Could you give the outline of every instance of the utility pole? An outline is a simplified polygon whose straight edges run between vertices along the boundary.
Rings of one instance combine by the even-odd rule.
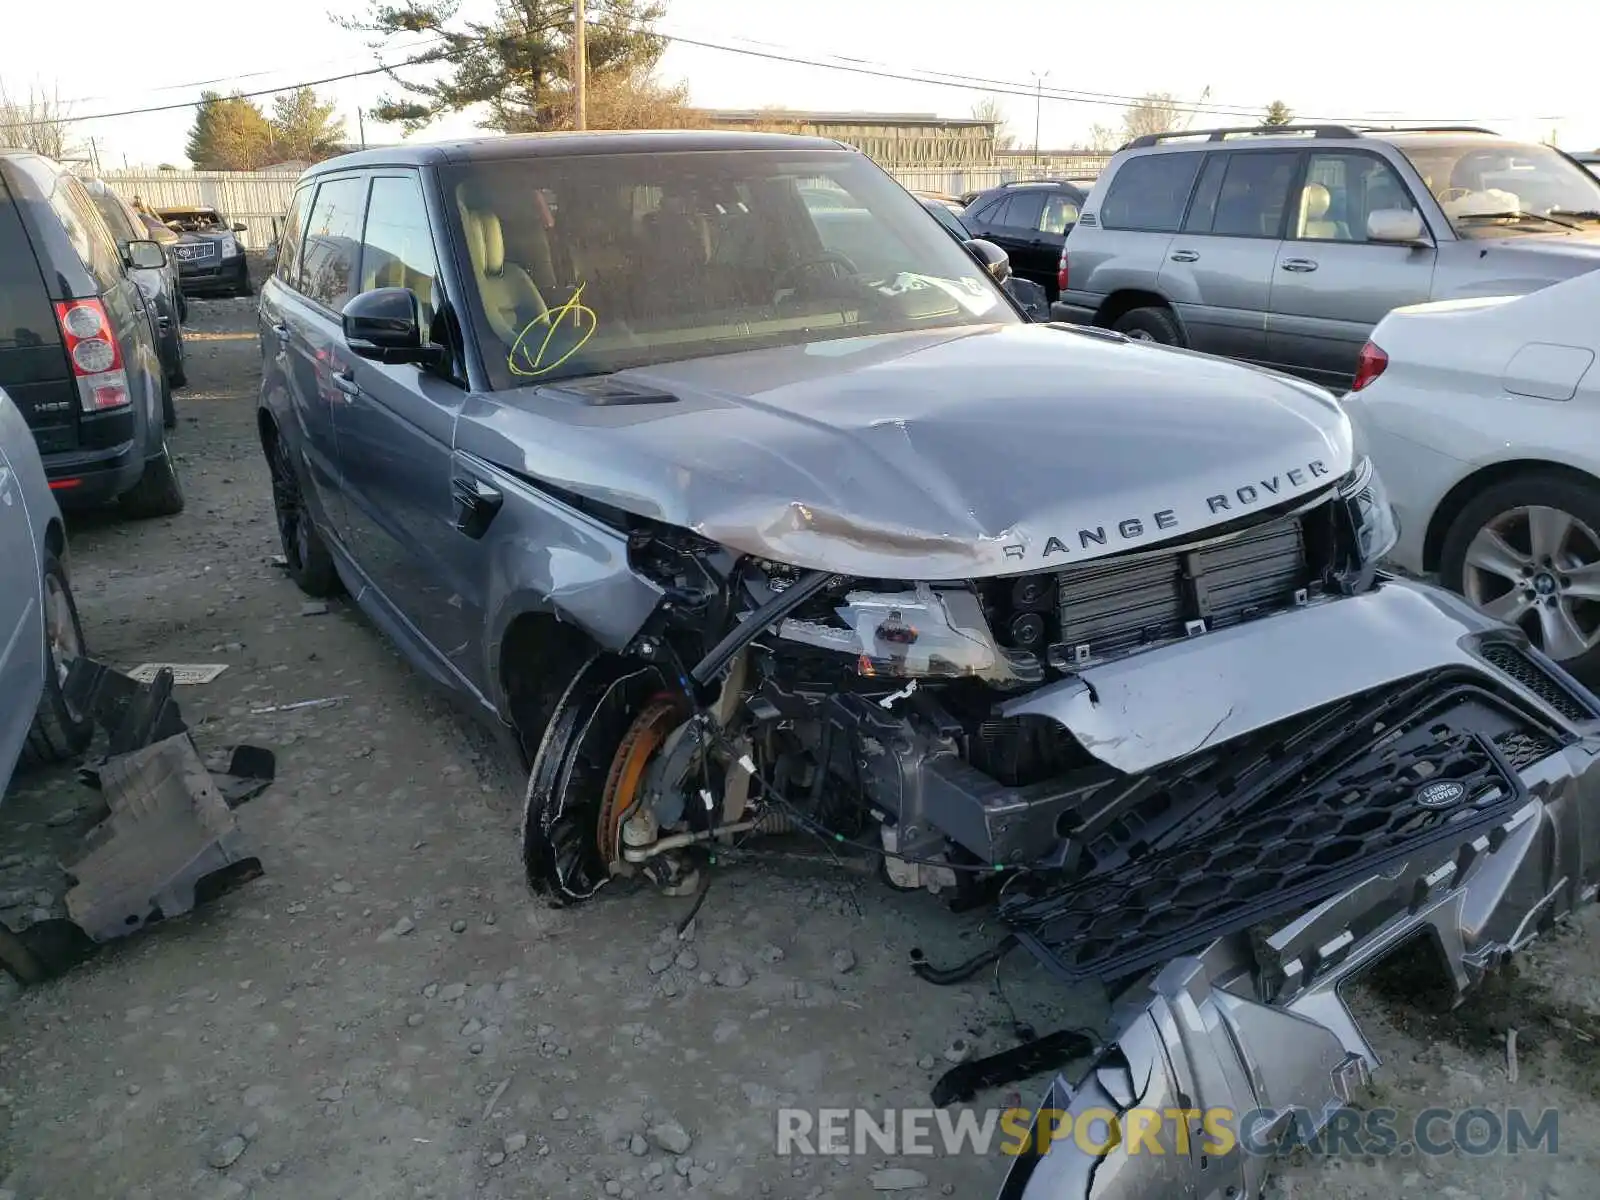
[[[366,150],[367,144],[364,127],[364,114],[362,108],[358,105],[356,108],[356,114],[358,122],[358,134],[361,148]]]
[[[1040,163],[1040,135],[1042,104],[1042,84],[1049,74],[1048,70],[1042,74],[1035,75],[1036,83],[1036,120],[1034,146],[1035,150],[1035,164]]]
[[[577,131],[586,129],[587,69],[585,0],[574,0],[573,60],[572,81],[574,96],[574,127]]]

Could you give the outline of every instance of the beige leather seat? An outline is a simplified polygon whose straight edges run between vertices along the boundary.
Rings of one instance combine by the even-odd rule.
[[[486,317],[496,334],[509,345],[513,344],[525,328],[547,311],[546,302],[526,271],[516,264],[506,261],[503,233],[499,217],[488,210],[463,210],[463,219],[470,258]]]
[[[1302,190],[1299,236],[1306,239],[1344,241],[1351,240],[1346,222],[1326,220],[1332,204],[1331,192],[1325,185],[1308,181]]]

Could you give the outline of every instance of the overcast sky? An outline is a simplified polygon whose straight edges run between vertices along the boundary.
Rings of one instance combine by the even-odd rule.
[[[696,105],[922,112],[964,117],[988,94],[1001,100],[1019,145],[1033,144],[1036,76],[1048,72],[1039,116],[1046,148],[1080,143],[1093,123],[1117,124],[1120,104],[1051,98],[1049,88],[1114,97],[1164,90],[1184,101],[1251,113],[1280,98],[1303,118],[1468,121],[1575,149],[1600,148],[1600,89],[1595,85],[1600,17],[1592,0],[1549,0],[1535,7],[1479,0],[1427,5],[1419,0],[1345,0],[1324,6],[1248,0],[1144,0],[1139,6],[1068,0],[1003,0],[983,5],[945,0],[670,0],[662,32],[784,57],[811,59],[897,74],[981,76],[993,85],[939,86],[674,43],[661,66],[664,77],[687,82]],[[327,15],[337,0],[275,0],[214,4],[185,24],[181,6],[130,6],[122,0],[76,0],[65,24],[60,10],[33,0],[1,0],[0,79],[14,94],[35,83],[73,102],[79,116],[193,100],[205,85],[254,91],[360,70],[375,61],[362,36],[338,28]],[[94,138],[103,168],[185,161],[183,146],[193,110],[85,121],[78,132]],[[323,85],[356,137],[356,116],[390,85],[380,76]],[[471,132],[470,115],[440,120],[423,138]],[[1195,115],[1195,126],[1250,122],[1219,110]],[[398,141],[398,130],[367,123],[369,141]],[[493,0],[462,0],[464,13],[492,12]]]

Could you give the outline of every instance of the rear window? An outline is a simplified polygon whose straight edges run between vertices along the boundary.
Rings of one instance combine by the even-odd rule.
[[[30,242],[10,195],[0,179],[0,351],[44,345],[44,338],[56,338],[56,322]],[[6,382],[5,374],[0,370],[0,386]]]
[[[1178,232],[1203,155],[1192,152],[1141,155],[1126,160],[1117,171],[1100,206],[1099,223],[1103,228],[1159,232]]]

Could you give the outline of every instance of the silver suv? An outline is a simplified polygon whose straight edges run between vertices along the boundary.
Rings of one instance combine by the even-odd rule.
[[[1557,148],[1513,141],[1476,127],[1385,130],[1318,125],[1173,133],[1139,137],[1120,150],[1097,181],[1063,250],[1053,319],[1109,327],[1127,335],[1270,365],[1336,388],[1349,385],[1371,327],[1395,307],[1432,300],[1526,293],[1600,266],[1600,181]]]

